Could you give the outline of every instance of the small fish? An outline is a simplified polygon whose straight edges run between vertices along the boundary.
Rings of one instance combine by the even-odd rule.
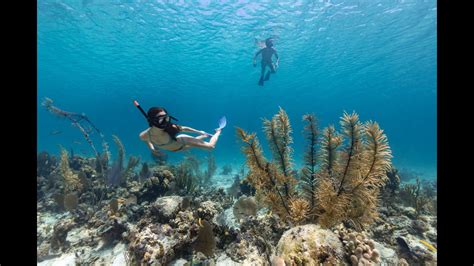
[[[59,130],[54,130],[50,132],[50,135],[57,135],[63,132]]]
[[[198,225],[201,227],[203,227],[202,221],[200,217],[198,220]]]
[[[397,237],[396,240],[398,244],[402,251],[403,252],[410,252],[410,248],[405,240],[401,237]]]
[[[73,143],[79,145],[83,144],[82,143],[76,140],[74,140]]]
[[[427,242],[423,240],[419,240],[419,242],[427,247],[433,252],[437,252],[437,250],[434,246]]]

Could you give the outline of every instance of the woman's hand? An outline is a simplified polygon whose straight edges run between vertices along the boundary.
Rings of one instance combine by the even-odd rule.
[[[161,150],[153,149],[152,152],[153,155],[157,157],[160,157],[165,156],[165,153],[160,151]]]

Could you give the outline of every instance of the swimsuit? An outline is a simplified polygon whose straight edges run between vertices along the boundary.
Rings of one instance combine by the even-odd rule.
[[[161,146],[165,146],[172,143],[174,141],[175,141],[170,135],[170,138],[168,142],[163,144],[159,144],[153,143],[152,138],[151,140],[151,135],[150,131],[146,132],[148,133],[148,137],[150,142],[154,145]],[[186,145],[183,143],[176,141],[181,144],[183,145],[179,148],[175,150],[171,150],[175,152],[178,151],[182,150]]]

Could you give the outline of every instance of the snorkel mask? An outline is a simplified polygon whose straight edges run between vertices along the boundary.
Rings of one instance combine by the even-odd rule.
[[[157,108],[154,110],[159,110],[156,115],[155,115],[151,117],[144,111],[137,101],[134,101],[134,105],[138,108],[145,117],[147,120],[150,127],[156,127],[161,129],[165,129],[166,128],[171,124],[171,120],[175,120],[178,121],[178,119],[172,116],[168,115],[168,113],[165,108]],[[165,112],[165,114],[163,115],[159,115],[157,114],[161,112],[161,110]],[[150,108],[149,113],[152,109],[154,108]]]
[[[150,126],[154,126],[161,129],[167,128],[169,125],[172,117],[167,114],[163,114],[165,115],[158,115],[154,117],[150,118],[148,118],[149,124]]]

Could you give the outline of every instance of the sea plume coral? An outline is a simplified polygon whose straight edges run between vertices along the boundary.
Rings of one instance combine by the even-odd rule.
[[[291,156],[293,151],[290,145],[293,141],[291,136],[292,130],[288,116],[281,106],[279,112],[270,120],[264,119],[263,123],[264,125],[264,131],[272,153],[273,159],[276,165],[280,171],[280,175],[276,175],[282,180],[279,180],[283,186],[285,196],[289,197],[292,193],[290,184],[293,180],[292,173],[292,165],[293,165]]]
[[[313,211],[316,205],[316,195],[315,195],[317,183],[316,172],[317,168],[318,158],[317,148],[319,133],[317,126],[316,119],[314,114],[307,114],[303,116],[303,120],[307,123],[304,128],[304,132],[307,143],[307,148],[304,154],[304,161],[305,165],[301,172],[301,187],[303,196],[309,204],[309,208]]]
[[[245,180],[256,189],[256,198],[263,202],[284,219],[299,223],[306,221],[317,221],[323,226],[329,227],[343,221],[350,221],[355,226],[361,229],[364,225],[372,223],[377,216],[378,197],[380,188],[384,185],[387,179],[386,173],[390,168],[391,151],[386,136],[377,123],[370,121],[362,124],[359,120],[359,116],[354,112],[350,114],[344,112],[340,122],[342,134],[338,133],[333,125],[325,128],[320,141],[318,137],[319,133],[314,115],[304,115],[303,120],[307,122],[305,129],[305,135],[308,142],[307,149],[304,155],[305,167],[302,171],[302,177],[298,188],[292,170],[291,128],[287,114],[280,108],[279,112],[270,120],[264,120],[264,130],[272,152],[273,158],[272,162],[266,161],[255,133],[248,133],[237,127],[237,135],[245,144],[242,150],[247,159],[246,163],[250,170]]]
[[[289,198],[286,194],[283,188],[285,177],[277,168],[274,164],[269,162],[263,155],[263,152],[255,133],[250,134],[246,132],[241,128],[237,128],[237,135],[244,143],[242,150],[246,157],[246,162],[250,170],[246,177],[247,182],[256,189],[256,198],[265,203],[276,213],[283,217],[285,217],[290,214],[287,204]]]
[[[344,113],[341,122],[343,133],[348,142],[342,150],[336,152],[336,162],[327,173],[327,180],[325,185],[318,187],[318,194],[320,199],[324,201],[324,196],[332,198],[333,205],[322,204],[320,212],[321,213],[320,220],[322,225],[329,226],[333,225],[343,220],[351,220],[357,227],[361,227],[365,224],[370,224],[377,216],[376,207],[378,203],[379,188],[386,182],[386,171],[390,169],[390,165],[391,153],[386,136],[380,128],[377,123],[370,121],[362,125],[359,121],[358,115],[355,113],[350,114]],[[333,157],[324,159],[328,162],[334,159]],[[327,138],[325,142],[331,142]]]
[[[305,221],[309,218],[310,208],[310,203],[306,200],[302,198],[292,197],[289,202],[290,216],[292,220],[295,224],[299,224]]]

